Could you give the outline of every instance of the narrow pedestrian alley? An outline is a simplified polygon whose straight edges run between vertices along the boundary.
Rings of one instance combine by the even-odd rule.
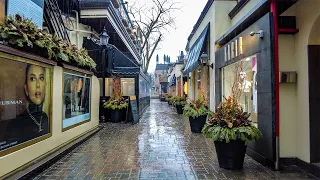
[[[210,140],[203,137],[202,134],[195,134],[190,132],[189,123],[183,115],[178,115],[173,107],[168,105],[166,102],[161,102],[157,99],[152,99],[150,107],[140,120],[140,123],[135,125],[115,123],[106,123],[103,129],[39,175],[35,179],[253,179],[316,179],[315,177],[307,173],[295,166],[286,167],[281,171],[277,172],[261,165],[247,156],[245,160],[244,169],[240,171],[230,171],[219,168],[218,161],[215,154],[214,143]]]

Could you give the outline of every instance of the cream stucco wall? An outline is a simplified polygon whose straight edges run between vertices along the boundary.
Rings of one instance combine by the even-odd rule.
[[[298,33],[294,35],[294,47],[291,51],[294,57],[291,61],[295,61],[296,63],[297,78],[296,91],[296,110],[298,110],[296,115],[295,122],[290,122],[296,124],[295,130],[295,136],[293,137],[296,145],[296,157],[310,163],[310,149],[309,126],[309,103],[308,80],[308,58],[307,49],[309,37],[310,33],[315,21],[320,15],[320,0],[300,0],[283,14],[289,16],[289,15],[296,16],[297,23]],[[280,132],[280,136],[284,136],[282,142],[289,140],[289,135],[285,135],[286,131],[284,129],[283,132]],[[281,109],[281,114],[286,113],[292,113],[292,111],[282,111]],[[282,151],[288,154],[294,151]],[[281,130],[286,128],[288,127],[281,127]],[[283,61],[281,58],[279,62]],[[284,61],[289,61],[289,59]],[[285,120],[289,121],[288,119]]]
[[[232,27],[234,25],[241,19],[252,9],[262,0],[251,0],[236,14],[238,15],[234,16],[231,22]]]
[[[98,80],[94,75],[92,78],[92,89],[93,91],[91,95],[91,121],[78,126],[64,132],[62,132],[62,88],[63,68],[56,66],[54,67],[53,88],[54,86],[52,101],[52,136],[49,138],[27,147],[2,157],[0,157],[0,177],[33,160],[38,157],[59,146],[71,140],[76,137],[85,133],[97,127],[99,123],[98,113],[99,109],[99,91],[99,84]]]
[[[295,157],[297,153],[297,147],[296,138],[297,132],[296,134],[297,124],[292,122],[297,122],[297,83],[281,83],[280,86],[280,133],[281,131],[280,138],[280,157]],[[295,47],[295,40],[294,36],[290,35],[279,35],[279,65],[280,71],[296,71],[296,60],[294,54],[292,51]]]
[[[198,38],[209,22],[210,24],[210,28],[209,33],[210,31],[209,42],[209,64],[214,63],[215,63],[215,53],[216,49],[215,45],[215,41],[228,30],[231,26],[231,21],[228,15],[228,14],[236,4],[236,2],[234,1],[214,1],[212,5],[193,36],[190,41],[190,48]],[[215,110],[215,92],[214,88],[215,80],[215,75],[214,70],[210,68],[209,72],[210,86],[210,101],[209,105],[211,110]],[[193,95],[196,94],[189,91],[191,93],[187,93]],[[195,82],[194,79],[193,82]]]

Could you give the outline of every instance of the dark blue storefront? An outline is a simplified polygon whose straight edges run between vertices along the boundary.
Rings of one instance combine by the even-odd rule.
[[[134,84],[134,90],[130,89],[132,94],[124,94],[125,99],[130,97],[128,96],[136,96],[139,114],[139,119],[144,112],[150,105],[150,89],[151,79],[145,74],[141,71],[138,62],[130,58],[114,46],[111,44],[104,48],[90,39],[84,38],[84,46],[88,51],[89,55],[96,61],[97,65],[96,69],[95,74],[98,78],[100,83],[100,105],[99,116],[101,122],[109,121],[110,116],[107,111],[103,108],[102,104],[111,97],[108,93],[108,79],[115,77],[120,77],[122,81],[122,79],[130,79]],[[132,121],[132,116],[129,114],[127,119],[124,121],[128,122]],[[129,113],[131,107],[129,107]]]

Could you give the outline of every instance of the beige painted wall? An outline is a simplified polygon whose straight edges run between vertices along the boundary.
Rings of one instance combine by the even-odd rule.
[[[204,18],[200,24],[199,27],[190,41],[190,47],[193,47],[192,46],[209,22],[210,24],[210,36],[209,43],[210,41],[209,50],[209,64],[214,63],[215,63],[215,53],[216,49],[215,45],[215,41],[221,36],[230,28],[231,28],[231,21],[229,17],[227,12],[230,12],[235,5],[236,5],[236,1],[214,1],[212,5]],[[209,73],[210,83],[210,100],[209,105],[211,110],[215,110],[215,92],[214,88],[215,80],[215,75],[214,70],[210,69]]]
[[[99,83],[97,78],[93,75],[92,82],[92,89],[93,91],[91,95],[91,121],[66,131],[62,133],[62,86],[63,70],[61,67],[55,66],[54,69],[54,73],[53,84],[54,90],[52,100],[53,98],[52,107],[53,105],[52,114],[52,118],[53,122],[52,127],[52,136],[47,139],[10,154],[7,155],[0,158],[0,177],[31,161],[38,157],[72,139],[88,131],[97,127],[99,123],[98,113],[99,109],[99,92],[94,92],[99,90]]]
[[[297,147],[296,138],[297,132],[296,134],[297,124],[292,122],[297,122],[297,83],[280,83],[280,133],[281,131],[280,138],[280,157],[295,157],[297,153]],[[279,65],[280,71],[296,71],[296,60],[294,54],[292,51],[295,47],[295,40],[294,36],[290,35],[279,35]]]
[[[252,9],[262,0],[250,0],[237,14],[235,17],[234,16],[231,22],[231,26],[235,25],[238,21],[242,18]]]
[[[297,104],[296,109],[299,110],[296,115],[296,121],[294,122],[297,126],[295,128],[295,136],[290,138],[295,138],[295,144],[297,144],[296,151],[296,157],[307,162],[310,162],[310,154],[309,121],[309,104],[308,81],[308,60],[307,47],[310,33],[314,23],[320,15],[320,0],[300,0],[292,7],[286,11],[283,15],[295,15],[297,22],[297,27],[300,31],[294,36],[295,46],[291,52],[294,56],[294,61],[296,61],[296,68],[298,76],[297,82],[296,93],[297,98],[296,99]],[[280,136],[284,136],[285,130],[284,132],[280,132]],[[287,112],[280,111],[282,113],[292,113],[291,111]],[[289,138],[289,136],[286,137]]]

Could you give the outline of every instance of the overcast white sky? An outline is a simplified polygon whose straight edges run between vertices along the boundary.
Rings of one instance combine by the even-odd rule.
[[[175,62],[180,51],[185,49],[187,41],[187,39],[191,32],[193,27],[200,15],[207,1],[208,0],[177,0],[175,1],[180,2],[178,6],[182,9],[171,14],[176,18],[176,29],[170,29],[170,32],[165,32],[164,37],[165,38],[160,45],[161,49],[156,51],[154,54],[149,66],[148,72],[154,72],[156,64],[156,55],[159,54],[159,59],[160,63],[163,63],[163,54],[169,55],[171,58],[171,62]],[[144,3],[149,0],[135,0],[142,4]]]

